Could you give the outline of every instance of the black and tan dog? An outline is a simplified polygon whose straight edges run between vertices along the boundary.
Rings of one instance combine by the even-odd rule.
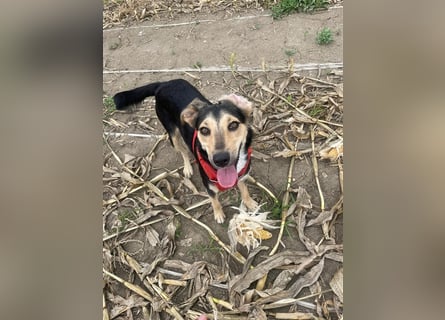
[[[237,185],[241,193],[242,200],[248,209],[254,210],[258,205],[250,196],[246,185],[243,180],[249,172],[251,151],[252,131],[248,124],[248,118],[252,111],[252,103],[243,97],[233,94],[221,97],[219,101],[214,104],[207,100],[196,88],[186,81],[181,79],[171,80],[172,81],[154,83],[116,94],[113,98],[117,109],[121,110],[131,105],[142,101],[145,97],[154,96],[156,101],[155,107],[158,118],[168,133],[172,144],[182,155],[184,162],[184,175],[189,178],[193,172],[189,156],[189,150],[193,153],[198,163],[201,176],[211,200],[216,221],[221,224],[224,220],[225,216],[218,198],[218,192],[232,188]]]

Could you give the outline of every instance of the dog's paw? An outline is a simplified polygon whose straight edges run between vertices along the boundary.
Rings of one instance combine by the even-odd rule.
[[[248,198],[250,199],[243,200],[243,202],[247,208],[251,211],[253,211],[258,208],[258,203],[254,200],[252,198]]]
[[[225,219],[225,215],[223,211],[222,210],[220,211],[214,211],[214,216],[217,223],[221,224],[223,223]]]
[[[186,178],[190,178],[191,177],[193,173],[193,169],[190,163],[189,162],[185,162],[187,163],[184,163],[184,166],[183,173]]]

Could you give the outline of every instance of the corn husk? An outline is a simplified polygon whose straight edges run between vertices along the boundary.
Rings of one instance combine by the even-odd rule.
[[[262,240],[266,240],[271,238],[272,234],[265,229],[276,229],[280,227],[273,225],[280,221],[266,219],[269,212],[260,212],[261,205],[254,210],[249,212],[243,203],[241,203],[240,208],[232,207],[240,212],[239,214],[235,214],[229,223],[228,233],[232,248],[236,248],[237,242],[246,247],[248,251],[256,248],[260,245]]]

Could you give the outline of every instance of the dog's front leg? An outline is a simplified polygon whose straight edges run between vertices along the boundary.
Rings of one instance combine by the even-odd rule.
[[[251,198],[247,186],[244,181],[239,181],[238,183],[238,187],[240,191],[241,195],[242,201],[246,206],[249,210],[255,210],[258,206],[257,202]]]
[[[218,193],[211,190],[208,190],[208,192],[211,202],[214,214],[215,220],[220,224],[224,222],[225,216],[221,204],[218,199]]]

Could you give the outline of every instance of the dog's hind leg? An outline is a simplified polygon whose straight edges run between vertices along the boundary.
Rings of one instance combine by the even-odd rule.
[[[173,145],[176,150],[180,152],[183,158],[184,163],[184,167],[183,172],[185,177],[190,178],[193,173],[193,169],[191,164],[190,161],[189,151],[181,135],[180,134],[178,129],[175,129],[173,133],[170,137]]]

